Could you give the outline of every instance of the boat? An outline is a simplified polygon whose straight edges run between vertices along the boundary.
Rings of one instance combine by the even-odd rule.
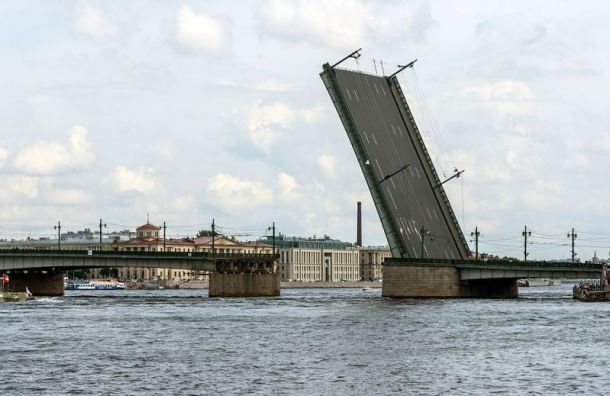
[[[373,289],[369,286],[368,285],[364,286],[362,290],[365,292],[371,292],[372,290]]]
[[[561,280],[559,279],[529,279],[525,278],[527,279],[519,279],[517,282],[518,287],[530,287],[551,286],[560,286],[561,284]]]
[[[23,292],[13,292],[15,291],[10,292],[4,291],[5,292],[0,292],[0,297],[3,302],[23,302],[31,300],[35,299],[33,297],[29,291]]]
[[[603,287],[598,284],[593,284],[586,282],[582,282],[579,284],[574,286],[573,291],[573,298],[580,301],[587,302],[593,302],[606,301],[610,300],[610,290],[608,290],[608,286]]]
[[[98,280],[93,282],[95,285],[95,289],[98,290],[122,290],[126,288],[126,286],[124,282],[120,282],[115,279],[107,279],[103,280]]]
[[[26,286],[25,292],[9,291],[5,290],[5,286],[9,284],[9,276],[6,274],[2,274],[1,278],[2,280],[2,289],[0,292],[0,301],[7,302],[18,302],[32,300],[33,296],[28,287]]]
[[[573,298],[580,301],[587,302],[593,302],[610,301],[610,288],[607,267],[606,263],[602,267],[602,274],[599,283],[581,282],[573,287]]]
[[[78,280],[79,279],[70,281],[66,284],[65,285],[64,290],[94,290],[96,289],[96,285],[94,281]]]

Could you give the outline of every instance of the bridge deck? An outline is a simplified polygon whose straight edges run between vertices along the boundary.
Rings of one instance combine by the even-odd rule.
[[[50,270],[56,271],[97,268],[122,267],[164,268],[190,270],[209,271],[231,271],[239,267],[253,271],[272,268],[275,258],[272,254],[214,254],[199,252],[136,252],[114,251],[54,250],[0,250],[0,272],[9,271]]]
[[[384,261],[384,266],[407,266],[454,267],[459,270],[461,280],[496,279],[546,278],[583,279],[598,278],[601,274],[602,268],[601,264],[539,261],[514,261],[494,260],[490,261],[474,260],[457,260],[423,259],[389,258]]]

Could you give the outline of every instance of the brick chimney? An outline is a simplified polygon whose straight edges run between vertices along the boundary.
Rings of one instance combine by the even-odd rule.
[[[361,207],[361,202],[357,202],[357,236],[356,245],[360,247],[362,247],[362,228]]]

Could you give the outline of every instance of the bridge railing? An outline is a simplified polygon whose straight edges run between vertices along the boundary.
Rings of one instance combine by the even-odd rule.
[[[139,257],[162,258],[199,258],[212,260],[235,259],[249,259],[268,260],[279,259],[279,254],[259,253],[220,253],[216,252],[212,254],[211,252],[170,252],[148,251],[126,251],[104,250],[69,250],[47,249],[23,249],[16,248],[12,249],[0,249],[0,256],[57,256],[86,257],[91,256],[102,257]]]
[[[601,270],[603,264],[593,263],[578,263],[550,261],[531,261],[509,260],[475,260],[445,259],[423,258],[386,258],[383,265],[400,265],[401,263],[410,264],[420,264],[434,266],[478,267],[485,266],[510,267],[546,268],[553,267],[560,267],[565,268]]]

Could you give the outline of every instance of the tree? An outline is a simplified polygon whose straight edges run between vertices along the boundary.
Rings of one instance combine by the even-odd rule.
[[[217,232],[212,232],[211,230],[207,230],[201,229],[203,230],[199,230],[197,234],[197,237],[213,236],[217,236],[220,234]]]
[[[118,278],[118,269],[114,268],[104,268],[100,270],[100,275],[104,277],[113,278]]]

